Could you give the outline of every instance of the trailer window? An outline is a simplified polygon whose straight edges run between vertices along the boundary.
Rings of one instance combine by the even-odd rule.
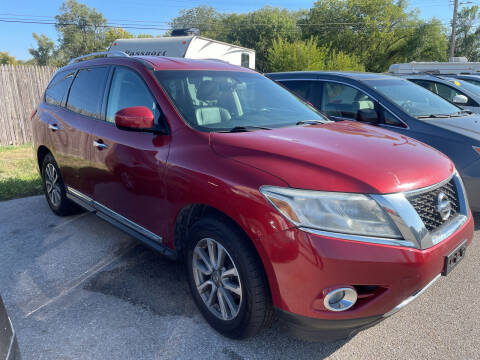
[[[248,53],[242,53],[241,56],[241,66],[244,67],[249,68],[250,61],[250,57]]]

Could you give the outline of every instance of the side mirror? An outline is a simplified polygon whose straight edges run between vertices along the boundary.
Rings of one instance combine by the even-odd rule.
[[[368,109],[362,109],[358,110],[357,115],[357,120],[363,122],[374,124],[378,124],[379,122],[379,116],[377,111],[376,110],[367,108]]]
[[[154,116],[151,110],[144,106],[137,106],[133,107],[130,107],[119,110],[115,115],[115,123],[117,127],[122,129],[129,130],[127,129],[140,131],[143,130],[150,130],[154,128]]]
[[[464,104],[468,103],[468,98],[466,96],[462,95],[455,95],[453,99],[453,103],[458,104]]]

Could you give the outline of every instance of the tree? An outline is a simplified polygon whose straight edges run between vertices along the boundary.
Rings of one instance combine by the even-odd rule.
[[[317,39],[313,37],[305,41],[297,40],[289,42],[279,37],[273,41],[272,47],[268,51],[266,59],[268,71],[276,72],[277,71],[291,71],[314,70],[340,70],[363,71],[364,67],[355,56],[350,56],[340,51],[335,50],[325,46],[319,48]]]
[[[300,32],[297,26],[298,12],[291,12],[285,9],[274,8],[268,6],[261,9],[245,14],[234,14],[227,16],[222,19],[222,23],[223,27],[218,35],[219,40],[235,44],[256,50],[256,66],[259,71],[267,71],[266,59],[266,55],[274,40],[279,37],[289,42],[293,41],[300,38]]]
[[[266,54],[274,39],[280,36],[288,41],[292,41],[300,37],[300,32],[296,24],[301,12],[291,12],[285,9],[267,7],[245,14],[237,14],[233,13],[227,15],[218,13],[214,8],[205,6],[201,6],[190,9],[180,11],[180,15],[172,20],[169,25],[173,28],[187,28],[194,27],[198,28],[203,36],[249,48],[256,49],[256,62],[257,68],[261,71],[265,71],[266,67]]]
[[[201,34],[207,37],[216,38],[217,33],[221,27],[222,16],[212,7],[203,5],[188,9],[181,10],[179,16],[173,18],[169,24],[172,29],[192,28],[197,28],[200,30]]]
[[[111,45],[115,40],[119,39],[123,39],[134,38],[135,36],[131,33],[123,29],[123,28],[116,27],[114,28],[109,28],[105,33],[105,39],[104,46],[107,47]]]
[[[433,19],[428,22],[419,22],[413,30],[413,33],[403,45],[403,49],[399,46],[399,55],[396,60],[394,57],[391,61],[399,62],[422,61],[447,61],[448,45],[448,37],[445,28],[438,19]]]
[[[32,36],[37,42],[37,48],[29,48],[29,52],[33,57],[37,65],[49,65],[52,60],[53,56],[54,56],[55,46],[53,41],[43,34],[39,35],[33,32]]]
[[[74,0],[67,0],[62,4],[59,14],[55,16],[56,22],[55,28],[59,33],[59,52],[65,62],[71,58],[98,51],[105,51],[105,27],[107,22],[103,15],[94,9],[89,8],[85,5],[81,4]]]
[[[476,6],[462,8],[458,14],[457,25],[457,31],[455,51],[456,56],[465,56],[471,61],[480,61],[480,28],[478,25],[478,21],[480,16],[479,11],[479,6],[475,5]]]
[[[135,37],[138,38],[152,38],[156,36],[149,34],[148,34],[139,34]],[[158,35],[157,37],[159,37]]]
[[[438,35],[429,30],[442,28],[439,23],[427,25],[419,20],[415,12],[407,12],[406,8],[407,4],[405,0],[318,0],[310,10],[306,19],[299,22],[302,27],[304,39],[314,35],[318,36],[320,45],[329,44],[334,48],[347,54],[353,54],[359,57],[369,71],[385,71],[391,63],[399,59],[412,59],[419,50],[411,46],[416,43],[412,41],[421,34],[423,43],[431,43],[430,48],[420,53],[424,56],[441,54],[445,45],[438,42]],[[433,44],[439,47],[435,49],[431,48]],[[423,33],[427,28],[429,33]],[[443,29],[440,34],[444,33]]]
[[[17,64],[17,60],[12,56],[10,56],[8,52],[0,52],[0,64],[4,65],[13,64]]]

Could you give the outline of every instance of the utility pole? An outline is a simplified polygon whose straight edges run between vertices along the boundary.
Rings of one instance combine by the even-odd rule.
[[[456,26],[458,11],[459,0],[454,0],[454,8],[452,24],[451,40],[450,47],[450,58],[453,58],[455,54],[455,50],[456,30]]]

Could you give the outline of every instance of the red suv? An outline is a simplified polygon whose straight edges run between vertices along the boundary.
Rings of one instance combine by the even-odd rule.
[[[356,122],[333,122],[280,86],[254,71],[220,62],[160,57],[130,57],[124,54],[111,54],[105,58],[76,59],[56,73],[33,117],[34,143],[48,203],[57,215],[68,215],[82,207],[93,212],[170,258],[185,260],[189,284],[195,302],[209,324],[224,335],[235,338],[249,337],[270,324],[276,314],[297,334],[304,337],[330,339],[348,337],[403,308],[442,274],[446,275],[463,257],[473,234],[473,223],[462,182],[450,160],[436,150],[405,136]]]

